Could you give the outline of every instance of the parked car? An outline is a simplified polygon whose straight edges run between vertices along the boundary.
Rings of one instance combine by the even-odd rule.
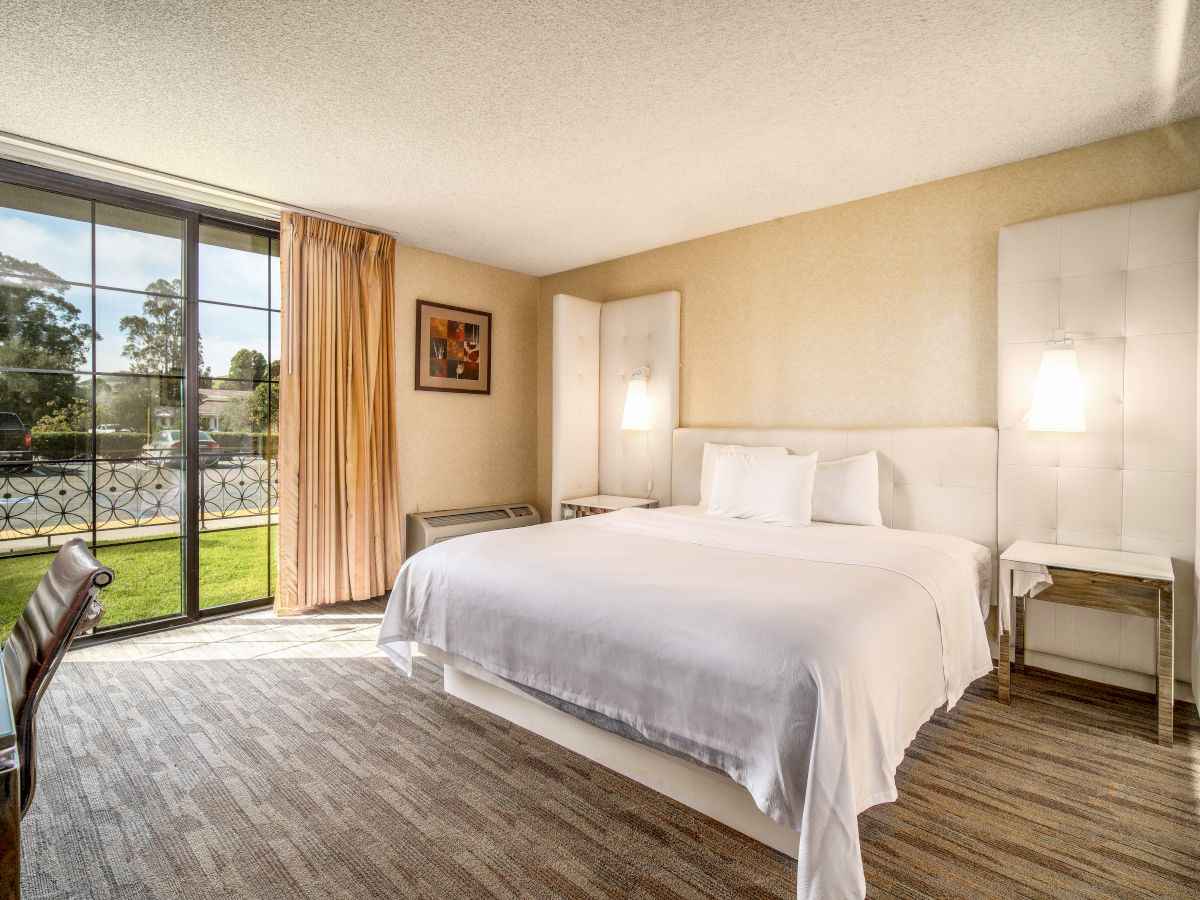
[[[181,443],[182,432],[173,428],[156,432],[149,443],[143,445],[143,457],[160,468],[176,462],[181,459],[185,451]],[[208,468],[216,465],[221,460],[222,452],[219,443],[214,440],[208,432],[198,431],[199,459],[201,468]]]
[[[31,434],[17,414],[10,412],[0,412],[0,472],[16,469],[27,471],[32,467],[33,456]]]
[[[96,433],[100,434],[119,433],[127,433],[131,432],[131,429],[115,424],[110,423],[106,424],[99,424],[96,428]]]

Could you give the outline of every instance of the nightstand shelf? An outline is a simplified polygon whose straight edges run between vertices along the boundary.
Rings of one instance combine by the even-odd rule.
[[[1000,588],[1001,592],[998,691],[1001,702],[1009,701],[1010,667],[1024,671],[1024,609],[1029,590],[1018,596],[1016,586],[1020,578],[1047,574],[1053,583],[1035,595],[1037,600],[1080,606],[1154,618],[1157,623],[1156,661],[1157,683],[1158,742],[1168,747],[1173,743],[1174,660],[1173,633],[1173,596],[1174,574],[1170,558],[1163,556],[1017,541],[1000,556]]]
[[[658,507],[658,501],[654,499],[624,497],[612,495],[596,495],[587,497],[561,501],[562,520],[571,519],[606,513],[629,508],[644,508],[649,509]]]

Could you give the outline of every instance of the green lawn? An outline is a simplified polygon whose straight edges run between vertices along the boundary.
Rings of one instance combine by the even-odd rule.
[[[100,595],[106,610],[100,627],[182,613],[180,542],[174,539],[154,539],[126,544],[97,546],[94,551],[100,561],[114,569],[115,579]],[[273,591],[277,540],[276,527],[260,526],[203,532],[200,539],[200,600],[203,608],[271,595]],[[23,606],[51,562],[52,553],[28,556],[0,558],[0,639],[6,638]],[[268,579],[268,539],[271,543],[271,573]]]

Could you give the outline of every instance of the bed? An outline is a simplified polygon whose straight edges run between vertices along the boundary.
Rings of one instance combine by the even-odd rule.
[[[865,889],[856,818],[866,807],[896,799],[895,771],[915,733],[937,708],[955,703],[970,682],[993,668],[983,622],[993,594],[996,430],[958,428],[854,431],[679,429],[674,436],[673,507],[619,513],[456,539],[421,552],[405,564],[388,604],[378,642],[401,668],[410,672],[412,644],[444,663],[446,690],[644,783],[796,858],[799,897],[863,897]],[[880,455],[880,505],[888,528],[821,524],[795,529],[707,516],[696,504],[703,442],[776,445],[837,459],[870,446]]]

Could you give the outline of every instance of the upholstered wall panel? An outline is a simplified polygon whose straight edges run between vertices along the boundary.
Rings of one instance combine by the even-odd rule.
[[[822,462],[875,450],[880,460],[880,506],[884,524],[892,528],[954,534],[996,550],[996,489],[997,429],[984,427],[861,429],[719,428],[680,428],[674,432],[672,491],[674,504],[697,504],[704,442],[729,443],[747,446],[782,446],[795,453],[803,454],[819,451]]]
[[[680,294],[674,291],[600,303],[599,402],[599,493],[637,497],[651,496],[665,506],[671,502],[671,434],[678,424],[680,321]],[[630,375],[642,366],[650,369],[648,389],[655,418],[650,432],[626,432],[620,428]]]
[[[998,270],[998,422],[999,426],[998,535],[1001,548],[1018,539],[1170,555],[1176,571],[1176,677],[1190,680],[1196,536],[1197,230],[1200,195],[1190,192],[1013,225],[1000,230]],[[1030,601],[1027,643],[1031,663],[1135,687],[1148,688],[1155,668],[1152,623],[1147,619]],[[1044,345],[1056,328],[1074,334],[1085,391],[1086,433],[1079,435],[1037,434],[1023,427]]]
[[[597,494],[598,488],[599,450],[599,385],[601,304],[566,294],[554,296],[553,391],[553,446],[551,515],[554,521],[561,517],[561,500]]]
[[[1196,435],[1196,453],[1194,457],[1197,475],[1195,486],[1196,516],[1196,538],[1193,544],[1193,576],[1191,580],[1193,601],[1192,610],[1191,649],[1190,653],[1193,694],[1193,699],[1200,708],[1200,697],[1196,696],[1196,673],[1200,672],[1200,572],[1194,564],[1195,560],[1200,559],[1200,421],[1198,421]],[[1191,306],[1192,310],[1200,310],[1200,290],[1196,290],[1196,305],[1189,304],[1181,296],[1176,305],[1182,309],[1182,315],[1188,315],[1187,307]],[[1200,404],[1200,363],[1197,365],[1197,397]],[[1200,229],[1198,229],[1197,244],[1200,251]],[[1200,269],[1200,252],[1197,253],[1198,262],[1197,269]],[[1187,282],[1185,270],[1184,275]]]

